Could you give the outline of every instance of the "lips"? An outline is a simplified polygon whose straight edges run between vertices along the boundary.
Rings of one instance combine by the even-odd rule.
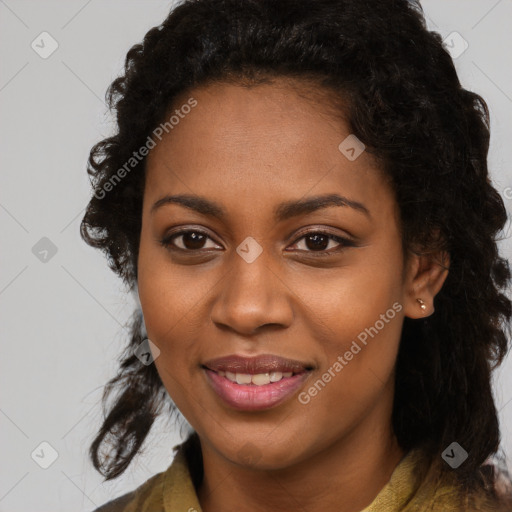
[[[258,411],[275,407],[291,398],[310,376],[313,366],[305,362],[300,361],[269,354],[265,354],[250,358],[233,355],[210,360],[201,365],[205,372],[208,383],[225,404],[234,409],[246,411]]]
[[[265,354],[254,357],[246,357],[234,355],[226,356],[206,361],[202,366],[216,372],[226,372],[255,375],[276,372],[299,374],[312,369],[311,364],[270,354]]]

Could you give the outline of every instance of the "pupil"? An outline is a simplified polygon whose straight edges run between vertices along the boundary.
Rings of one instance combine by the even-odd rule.
[[[204,242],[205,235],[195,232],[188,232],[183,235],[183,243],[187,249],[201,249]]]
[[[306,246],[310,249],[321,249],[319,250],[325,249],[328,245],[328,237],[324,235],[318,234],[314,234],[312,235],[308,235],[306,238]],[[310,245],[309,241],[313,241],[312,245],[311,243]]]

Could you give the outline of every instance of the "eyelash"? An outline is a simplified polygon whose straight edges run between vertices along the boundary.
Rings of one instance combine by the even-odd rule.
[[[336,248],[336,249],[316,251],[308,250],[299,250],[299,252],[304,252],[309,253],[317,257],[329,256],[335,254],[340,253],[348,247],[354,247],[355,243],[350,239],[331,234],[320,230],[314,231],[313,230],[301,234],[292,245],[294,245],[299,241],[308,236],[313,235],[323,235],[328,237],[329,239],[341,244],[341,247]],[[203,249],[192,250],[194,249],[183,249],[173,245],[172,240],[188,233],[197,233],[205,236],[211,239],[207,233],[198,229],[188,229],[173,233],[158,242],[165,248],[172,251],[179,251],[189,253],[196,253],[201,251]]]

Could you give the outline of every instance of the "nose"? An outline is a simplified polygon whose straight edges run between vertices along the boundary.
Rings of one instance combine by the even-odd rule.
[[[231,270],[219,283],[220,291],[212,307],[211,316],[212,321],[219,327],[223,329],[229,329],[239,334],[247,336],[254,335],[266,326],[270,326],[284,328],[290,326],[293,319],[292,292],[275,269],[271,268],[269,258],[264,250],[257,259],[249,263],[234,252],[233,261],[227,262]]]

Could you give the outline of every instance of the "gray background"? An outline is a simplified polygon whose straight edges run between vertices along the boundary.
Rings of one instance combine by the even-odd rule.
[[[104,383],[114,374],[117,358],[125,342],[124,324],[135,303],[109,268],[100,252],[88,247],[79,236],[79,224],[90,194],[85,165],[91,145],[111,133],[112,125],[103,100],[106,87],[120,73],[128,48],[140,40],[148,29],[164,20],[171,4],[165,1],[44,1],[0,0],[0,106],[1,154],[0,221],[2,229],[2,247],[0,265],[0,291],[2,355],[0,377],[0,422],[2,463],[0,477],[0,511],[21,512],[87,511],[137,486],[170,464],[173,446],[182,439],[160,421],[146,442],[144,452],[123,476],[112,483],[102,484],[102,477],[93,470],[86,452],[101,419],[100,399]],[[512,128],[512,33],[507,27],[512,16],[512,0],[431,0],[423,2],[430,28],[440,32],[443,38],[456,31],[469,43],[468,49],[454,60],[463,86],[481,94],[489,104],[492,122],[489,164],[495,185],[505,199],[509,213],[512,205]],[[512,360],[510,356],[496,374],[495,387],[505,450],[511,468],[512,440]],[[56,51],[44,60],[30,45],[45,30],[59,43]],[[500,248],[509,259],[512,250],[508,223]],[[46,470],[35,463],[51,463],[51,449],[41,443],[48,442],[59,455]],[[49,241],[39,241],[46,236],[58,252],[41,253]],[[50,48],[50,39],[45,39],[45,52]]]

